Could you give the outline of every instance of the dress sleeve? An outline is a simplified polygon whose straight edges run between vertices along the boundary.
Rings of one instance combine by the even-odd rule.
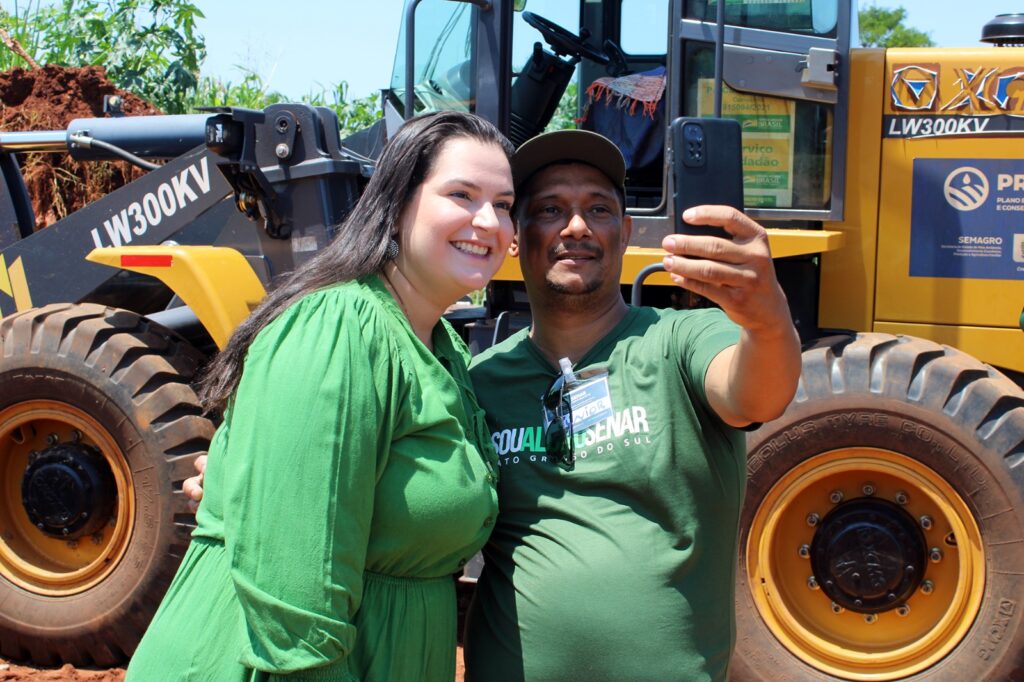
[[[376,482],[387,455],[392,430],[391,397],[393,365],[388,359],[386,338],[373,338],[375,310],[363,300],[348,300],[342,292],[323,292],[309,296],[287,310],[262,332],[250,348],[232,407],[225,456],[225,538],[232,578],[244,615],[250,644],[240,653],[240,663],[265,672],[296,675],[288,679],[349,680],[347,658],[357,635],[352,619],[360,604]]]

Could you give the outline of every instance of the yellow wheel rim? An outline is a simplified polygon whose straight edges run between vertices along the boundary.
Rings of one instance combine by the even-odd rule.
[[[16,404],[0,411],[0,575],[27,590],[41,595],[64,596],[84,591],[102,581],[115,567],[126,551],[131,536],[135,505],[131,473],[124,455],[108,431],[86,413],[67,404],[49,400],[34,400]],[[117,501],[107,524],[94,533],[72,540],[48,536],[33,524],[22,503],[22,480],[32,452],[45,450],[54,438],[60,442],[79,441],[99,451],[112,472],[116,487]]]
[[[894,452],[867,448],[848,448],[817,455],[794,468],[772,487],[754,515],[746,547],[746,565],[750,588],[760,616],[776,638],[794,655],[822,672],[849,680],[896,680],[918,672],[938,662],[960,642],[978,614],[984,590],[985,557],[979,529],[965,502],[938,474],[920,462]],[[812,513],[823,519],[836,504],[868,496],[895,502],[920,524],[930,556],[932,547],[940,551],[926,562],[924,581],[904,602],[873,616],[835,608],[831,599],[812,578],[812,566],[801,546],[811,546],[817,527]]]

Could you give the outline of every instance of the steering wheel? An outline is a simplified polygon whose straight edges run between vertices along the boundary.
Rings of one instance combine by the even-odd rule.
[[[579,58],[585,58],[602,65],[608,64],[609,59],[605,54],[594,47],[584,42],[581,38],[547,19],[528,11],[522,13],[522,17],[525,22],[540,32],[544,39],[557,55],[567,55]]]

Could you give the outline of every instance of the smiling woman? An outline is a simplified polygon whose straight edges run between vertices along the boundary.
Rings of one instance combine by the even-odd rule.
[[[473,115],[445,112],[410,120],[389,142],[365,191],[334,243],[294,273],[255,310],[212,364],[201,388],[207,406],[224,410],[224,422],[213,437],[193,542],[128,671],[128,679],[247,679],[258,670],[310,679],[414,681],[453,679],[456,659],[456,598],[452,576],[486,542],[497,511],[496,459],[467,375],[468,349],[440,314],[459,298],[483,285],[497,271],[512,235],[510,146],[491,124]]]
[[[446,142],[429,176],[418,188],[402,215],[398,229],[400,249],[394,265],[385,268],[385,279],[409,315],[418,336],[428,344],[430,330],[448,305],[466,293],[484,287],[500,265],[511,241],[513,229],[510,213],[514,192],[507,164],[502,147],[468,138],[458,138]]]

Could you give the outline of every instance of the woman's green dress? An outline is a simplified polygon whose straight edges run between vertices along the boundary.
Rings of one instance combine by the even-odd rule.
[[[497,513],[496,460],[467,374],[468,350],[444,320],[434,328],[432,352],[418,340],[395,301],[375,276],[305,296],[265,328],[251,346],[234,400],[212,442],[194,539],[128,670],[128,680],[252,680],[290,674],[289,680],[452,681],[455,663],[456,607],[453,576],[486,541]]]

